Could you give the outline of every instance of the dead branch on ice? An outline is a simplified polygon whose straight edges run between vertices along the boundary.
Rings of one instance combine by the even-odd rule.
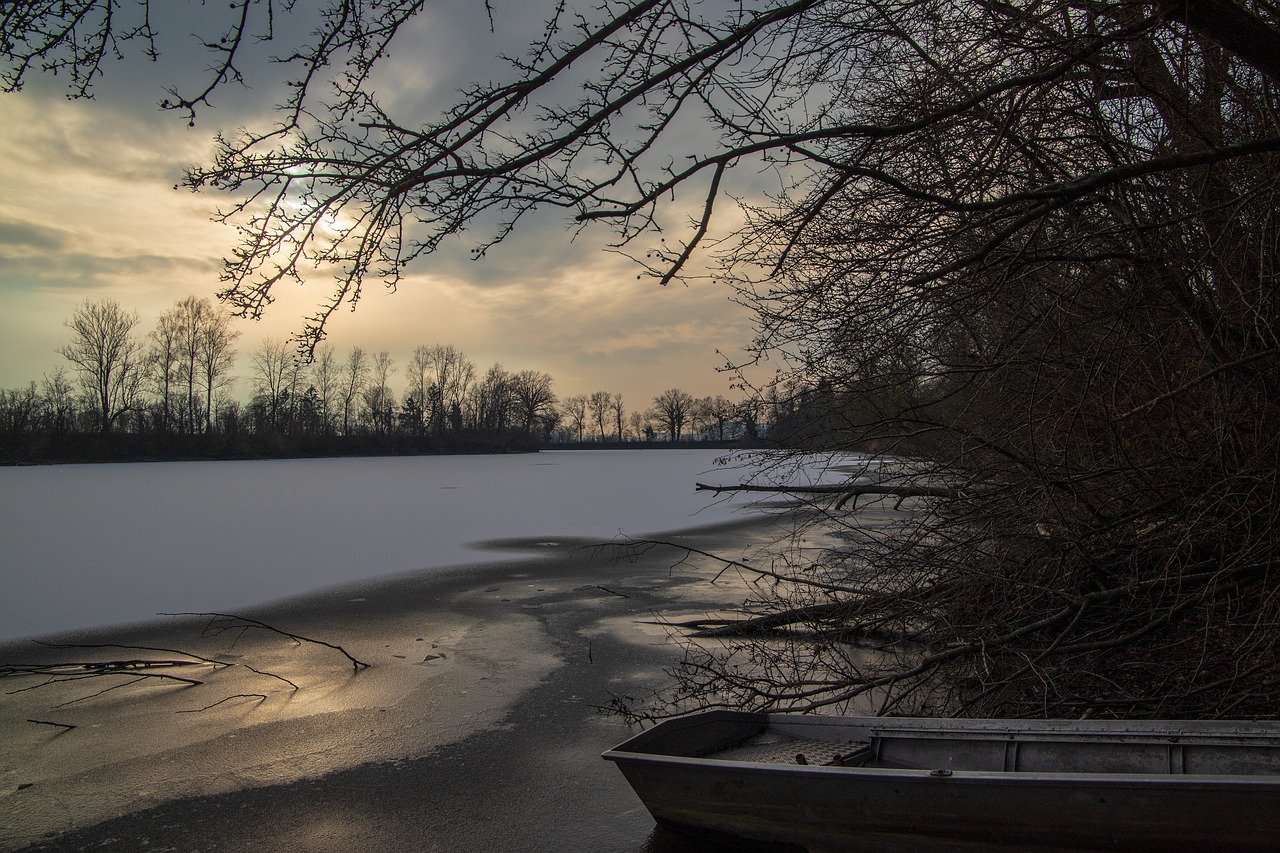
[[[78,727],[76,724],[61,723],[59,722],[35,719],[29,719],[26,721],[31,723],[56,727],[69,731]]]
[[[226,631],[238,631],[243,632],[252,629],[259,629],[278,634],[299,643],[309,643],[322,646],[339,652],[350,662],[354,671],[370,667],[367,663],[360,661],[345,650],[342,646],[288,632],[256,619],[230,614],[207,612],[181,612],[177,613],[163,613],[159,615],[207,617],[211,620],[206,628],[206,634],[216,635]]]
[[[717,494],[725,492],[763,492],[767,493],[893,496],[900,497],[957,497],[962,495],[960,490],[947,487],[908,485],[868,485],[851,484],[802,486],[798,485],[735,484],[731,485],[715,485],[696,483],[696,491],[711,491]]]
[[[123,660],[56,663],[58,664],[22,663],[0,664],[0,677],[28,675],[41,675],[50,676],[46,684],[94,677],[123,675],[133,678],[156,678],[170,680],[192,685],[204,684],[201,680],[149,670],[204,665],[209,662],[194,660],[154,660],[132,659]],[[29,687],[9,692],[16,693],[34,688]]]
[[[127,680],[59,704],[60,708],[97,697],[116,689],[157,679],[193,687],[206,684],[204,680],[164,671],[192,667],[206,667],[214,671],[228,667],[239,666],[257,675],[279,680],[297,691],[300,685],[284,676],[243,663],[235,663],[203,656],[181,649],[108,643],[58,643],[34,641],[45,648],[82,650],[99,649],[116,649],[131,652],[152,652],[172,656],[161,658],[125,657],[100,660],[75,660],[71,661],[0,663],[0,678],[43,677],[41,681],[7,691],[8,696],[67,683],[93,679],[123,677]],[[288,638],[296,643],[308,643],[335,650],[343,655],[356,671],[370,666],[348,653],[342,646],[284,631],[261,621],[231,614],[211,613],[174,613],[159,615],[208,617],[210,621],[204,630],[205,635],[218,635],[225,631],[265,630]],[[256,698],[265,702],[265,693],[239,693],[186,713],[207,710],[235,698]]]
[[[240,693],[225,697],[215,702],[200,708],[180,710],[175,713],[199,713],[208,710],[235,699],[241,699],[248,698],[255,699],[259,702],[265,701],[269,698],[266,694],[256,693]]]

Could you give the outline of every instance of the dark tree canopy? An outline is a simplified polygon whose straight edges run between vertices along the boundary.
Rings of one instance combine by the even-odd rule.
[[[679,240],[649,253],[651,272],[665,282],[682,273],[693,249],[711,232],[715,202],[736,186],[750,202],[770,173],[781,197],[764,209],[788,213],[790,239],[801,239],[811,218],[846,190],[869,185],[901,204],[925,204],[952,215],[920,224],[934,234],[966,236],[957,214],[984,212],[993,233],[970,237],[945,254],[921,252],[918,275],[944,276],[1033,231],[1054,212],[1113,185],[1133,186],[1155,175],[1276,150],[1275,133],[1258,128],[1246,139],[1201,138],[1193,150],[1160,142],[1171,111],[1192,119],[1168,75],[1202,78],[1195,66],[1207,62],[1267,87],[1277,78],[1280,35],[1271,5],[1212,0],[1183,3],[1034,3],[826,0],[756,3],[674,0],[554,5],[542,40],[510,61],[505,82],[474,84],[440,117],[385,112],[370,84],[377,62],[399,47],[394,39],[425,6],[422,0],[331,0],[321,6],[310,42],[272,43],[283,16],[304,14],[291,0],[236,0],[199,40],[215,59],[204,85],[168,96],[161,106],[195,116],[217,87],[242,80],[241,68],[263,40],[291,73],[277,125],[223,136],[216,160],[191,169],[188,186],[224,190],[235,200],[222,217],[244,228],[243,242],[224,270],[227,302],[251,316],[263,310],[277,281],[305,276],[314,265],[337,276],[338,286],[308,330],[313,342],[336,306],[356,298],[366,275],[395,282],[407,264],[468,227],[488,226],[474,249],[480,255],[536,208],[559,208],[578,222],[608,221],[624,246],[656,232],[668,200],[693,219]],[[6,6],[0,37],[6,88],[17,88],[33,71],[62,71],[75,95],[87,93],[112,56],[131,49],[157,56],[174,33],[157,33],[150,0],[49,0]],[[1052,126],[1088,98],[1111,120],[1136,130],[1103,163],[1074,156],[1071,129]],[[928,152],[920,140],[969,135],[968,159],[924,180],[906,170]],[[991,179],[1009,164],[1028,171],[1017,190]],[[768,269],[786,261],[785,245],[763,261]]]
[[[798,445],[891,452],[907,458],[877,486],[910,495],[918,513],[887,529],[861,530],[854,491],[834,497],[820,517],[846,528],[845,546],[781,573],[770,595],[751,605],[762,619],[691,643],[676,691],[642,714],[713,704],[809,709],[847,706],[874,695],[881,710],[954,713],[1204,715],[1275,713],[1276,661],[1280,342],[1276,326],[1280,191],[1280,8],[1268,0],[1008,4],[994,0],[773,0],[761,3],[648,0],[554,5],[543,36],[491,83],[474,83],[441,116],[397,115],[380,105],[372,71],[424,4],[383,0],[331,0],[311,43],[279,51],[296,73],[277,126],[222,136],[216,158],[189,171],[188,187],[224,191],[243,240],[224,268],[224,300],[247,316],[261,313],[279,282],[321,271],[338,282],[303,336],[314,347],[327,317],[372,278],[395,284],[404,269],[467,230],[480,256],[538,210],[613,227],[614,244],[662,283],[713,268],[760,317],[755,351],[787,364],[772,397],[785,399],[790,436]],[[159,44],[140,4],[85,0],[5,6],[2,45],[9,88],[37,69],[73,70],[72,91],[84,93],[112,50]],[[237,0],[206,45],[219,58],[207,90],[172,94],[165,105],[195,117],[214,87],[237,79],[240,52],[278,16],[301,12],[286,0]],[[870,657],[857,646],[872,636],[880,650]]]

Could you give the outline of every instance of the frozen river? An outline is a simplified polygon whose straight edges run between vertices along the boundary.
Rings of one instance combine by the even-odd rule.
[[[730,501],[695,490],[695,482],[732,483],[748,479],[742,467],[715,464],[723,452],[694,450],[553,451],[518,455],[79,465],[0,469],[0,640],[147,619],[161,612],[230,610],[343,583],[477,561],[476,544],[492,539],[578,537],[609,539],[705,525],[747,517],[747,498]]]

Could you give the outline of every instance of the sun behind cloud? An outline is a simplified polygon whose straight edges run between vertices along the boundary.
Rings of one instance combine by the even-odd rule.
[[[234,244],[233,229],[210,220],[223,198],[175,189],[185,167],[209,155],[212,130],[188,127],[157,111],[147,98],[67,102],[60,92],[35,90],[0,98],[0,300],[0,387],[20,387],[61,365],[56,349],[66,339],[63,322],[83,299],[111,298],[140,312],[145,332],[162,312],[187,295],[212,297],[220,287],[221,260]],[[483,367],[499,361],[508,368],[550,371],[562,395],[605,389],[622,392],[637,407],[666,387],[680,386],[696,394],[724,393],[729,380],[715,372],[722,363],[715,350],[737,347],[749,339],[749,317],[721,289],[704,280],[690,286],[657,287],[630,259],[604,250],[610,235],[603,227],[580,235],[561,211],[535,217],[477,262],[459,240],[413,266],[394,294],[370,281],[356,312],[339,312],[329,326],[329,342],[339,349],[389,350],[401,365],[418,344],[451,343]],[[331,286],[327,275],[319,270],[300,287],[280,287],[263,321],[239,323],[241,359],[265,338],[284,339],[298,331]]]

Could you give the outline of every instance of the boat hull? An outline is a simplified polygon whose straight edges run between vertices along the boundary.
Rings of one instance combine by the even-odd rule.
[[[1126,850],[1280,850],[1280,777],[1268,769],[1280,759],[1280,732],[1271,725],[1158,724],[1038,724],[989,720],[972,732],[963,721],[901,721],[860,718],[800,718],[714,712],[663,723],[608,752],[658,823],[711,837],[749,841],[751,849],[804,850]],[[701,756],[773,727],[840,743],[878,738],[894,743],[894,722],[904,722],[902,743],[922,738],[930,744],[912,755],[933,759],[938,767],[822,766],[725,760]],[[1165,772],[1009,770],[987,766],[1008,759],[1011,743],[1045,754],[1027,762],[1044,766],[1050,751],[1072,743],[1094,753],[1085,765],[1158,761]],[[1200,772],[1219,762],[1242,759],[1256,772],[1228,774]],[[822,721],[814,732],[805,730],[804,720]],[[943,722],[940,735],[922,728]]]

